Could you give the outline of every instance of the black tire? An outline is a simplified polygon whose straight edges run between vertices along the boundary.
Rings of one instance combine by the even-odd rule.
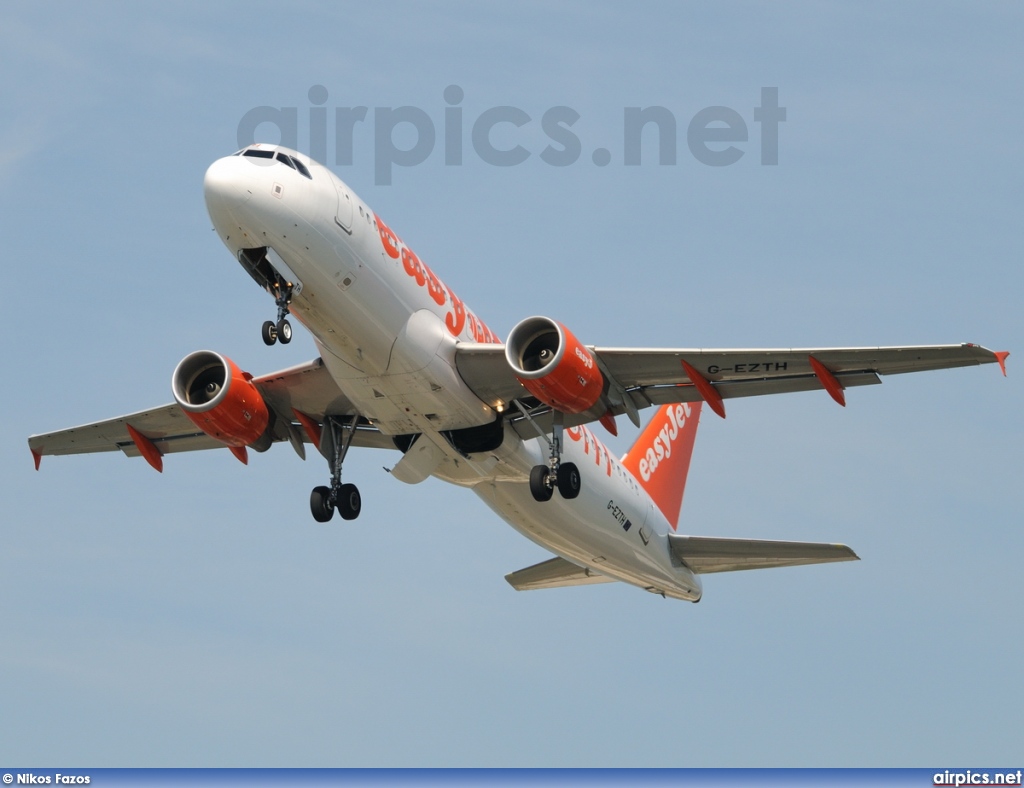
[[[553,488],[546,484],[549,471],[549,467],[542,465],[537,465],[531,470],[530,477],[530,491],[535,500],[539,502],[544,502],[550,500],[553,494]]]
[[[288,344],[292,338],[292,328],[290,323],[287,319],[283,319],[276,325],[276,333],[278,341],[282,344]]]
[[[335,508],[330,499],[330,489],[325,486],[318,486],[312,490],[310,497],[310,506],[313,517],[317,522],[326,523],[333,517]]]
[[[346,520],[353,520],[357,518],[361,511],[361,497],[356,485],[348,483],[341,486],[339,493],[337,504],[338,511],[342,518]]]
[[[262,337],[265,344],[271,346],[275,344],[278,336],[277,332],[277,328],[273,322],[268,320],[263,323],[262,330]]]
[[[579,495],[581,488],[581,477],[577,467],[574,463],[569,462],[560,464],[557,475],[557,484],[559,491],[563,498],[571,500],[575,498]]]

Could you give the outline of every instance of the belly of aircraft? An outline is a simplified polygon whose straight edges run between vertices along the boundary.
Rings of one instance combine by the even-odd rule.
[[[666,538],[663,534],[648,533],[646,545],[637,532],[631,534],[616,524],[601,523],[602,517],[609,517],[608,510],[601,512],[601,501],[607,500],[596,490],[592,490],[587,503],[582,495],[573,501],[564,501],[556,495],[550,501],[539,503],[533,500],[527,483],[496,481],[478,485],[472,488],[486,504],[520,533],[546,549],[569,560],[620,580],[653,592],[694,602],[700,598],[701,586],[687,570],[671,566]]]

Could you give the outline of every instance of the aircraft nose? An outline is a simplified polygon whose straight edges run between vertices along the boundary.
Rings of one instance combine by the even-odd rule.
[[[245,163],[240,156],[229,156],[214,161],[207,170],[204,177],[204,193],[207,205],[211,212],[215,209],[229,209],[245,203],[252,196],[251,191],[247,189],[245,180],[246,170]]]

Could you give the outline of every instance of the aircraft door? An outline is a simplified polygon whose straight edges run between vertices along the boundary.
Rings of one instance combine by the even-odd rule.
[[[336,223],[348,233],[352,232],[353,210],[353,200],[346,186],[340,181],[336,179],[331,179],[333,180],[338,199],[335,218]]]

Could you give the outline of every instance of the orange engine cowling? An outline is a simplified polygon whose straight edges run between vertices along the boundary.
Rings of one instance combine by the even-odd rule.
[[[258,450],[265,448],[262,444],[269,443],[270,413],[260,393],[251,381],[252,376],[243,372],[228,358],[212,351],[196,351],[187,356],[177,365],[172,378],[173,396],[188,418],[205,433],[231,447],[252,446]]]
[[[604,380],[593,356],[564,325],[545,317],[536,316],[525,319],[514,327],[507,340],[505,350],[507,360],[522,385],[541,402],[565,413],[577,414],[588,410],[597,402],[603,390]]]

